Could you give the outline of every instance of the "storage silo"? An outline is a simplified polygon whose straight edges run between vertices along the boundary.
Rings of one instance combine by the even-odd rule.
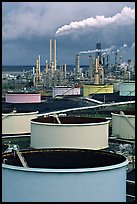
[[[64,148],[62,147],[69,148],[73,148],[98,149],[103,149],[108,147],[108,143],[109,123],[110,121],[105,119],[99,118],[77,117],[63,117],[55,115],[55,116],[40,117],[31,120],[31,147],[36,148]]]
[[[112,114],[112,136],[116,136],[118,138],[126,139],[130,139],[135,140],[135,111],[127,111],[123,110],[125,111],[119,111],[114,113],[110,113]]]
[[[111,153],[99,150],[61,149],[34,149],[30,150],[24,150],[20,151],[20,155],[24,158],[28,166],[29,167],[23,167],[18,156],[15,152],[7,153],[3,153],[2,176],[2,202],[126,202],[126,167],[128,163],[127,159],[123,155]]]
[[[2,117],[2,135],[11,135],[15,134],[13,135],[20,134],[24,134],[28,133],[27,134],[31,132],[31,119],[36,118],[38,113],[38,111],[32,112],[33,111],[23,112],[23,111],[21,112],[14,110],[11,112],[6,112],[8,111],[4,112],[3,110]]]

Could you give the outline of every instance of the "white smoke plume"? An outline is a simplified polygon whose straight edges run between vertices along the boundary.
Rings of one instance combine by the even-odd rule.
[[[135,42],[133,42],[131,48],[133,48],[134,50],[135,46]]]
[[[98,52],[101,51],[99,52],[107,53],[107,54],[111,52],[113,48],[113,46],[109,47],[111,48],[99,49],[91,50],[85,51],[81,51],[77,54],[81,55],[79,54],[85,54]]]
[[[126,43],[125,43],[119,48],[122,50],[127,49],[128,48],[128,44]]]
[[[135,22],[135,9],[131,9],[130,7],[124,7],[121,12],[122,13],[117,13],[117,14],[111,17],[98,16],[97,14],[96,18],[91,17],[84,20],[80,21],[71,22],[70,24],[62,26],[62,27],[57,30],[55,35],[58,36],[69,34],[70,32],[84,29],[89,28],[97,28],[106,26],[111,25],[127,25],[131,24]]]
[[[124,44],[123,46],[124,48],[127,47],[127,44]]]

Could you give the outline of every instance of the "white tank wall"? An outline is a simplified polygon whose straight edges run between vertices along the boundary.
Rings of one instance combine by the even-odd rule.
[[[53,97],[57,96],[70,95],[80,95],[80,87],[74,87],[76,88],[68,87],[53,87]]]
[[[125,83],[127,82],[123,83],[120,83],[120,96],[135,96],[135,83],[134,82],[130,83]]]
[[[126,161],[123,163],[106,167],[78,169],[36,169],[11,166],[3,164],[2,171],[2,202],[126,202],[126,166],[128,162]]]
[[[36,118],[37,116],[38,111],[36,112],[20,113],[14,113],[4,114],[3,112],[2,117],[2,134],[15,134],[30,133],[31,131],[31,119]]]
[[[129,139],[135,139],[135,116],[133,115],[125,115],[112,113],[112,134],[113,136],[117,136],[118,138]]]
[[[60,124],[56,124],[40,123],[32,121],[31,122],[31,147],[36,148],[49,148],[53,147],[54,148],[58,147],[71,148],[75,148],[96,149],[100,149],[107,148],[108,146],[108,137],[109,121],[97,123],[83,124],[66,124],[68,125]]]

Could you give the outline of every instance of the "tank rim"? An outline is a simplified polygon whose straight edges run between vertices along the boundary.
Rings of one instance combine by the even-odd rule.
[[[36,172],[47,173],[78,173],[82,172],[80,173],[89,172],[96,172],[100,171],[111,170],[119,168],[126,166],[129,163],[127,158],[124,162],[117,164],[109,166],[101,167],[85,168],[79,168],[65,169],[61,169],[45,168],[28,168],[16,166],[4,164],[2,164],[2,168],[7,169],[15,170],[20,171]]]

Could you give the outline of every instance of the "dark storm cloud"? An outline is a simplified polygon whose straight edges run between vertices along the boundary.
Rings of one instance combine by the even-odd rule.
[[[2,60],[3,64],[35,64],[36,58],[39,53],[41,56],[41,63],[44,64],[46,59],[49,61],[49,40],[50,38],[54,39],[56,31],[64,25],[68,24],[68,25],[72,22],[78,21],[78,22],[91,17],[95,19],[97,15],[100,16],[104,15],[106,19],[107,18],[112,17],[120,13],[124,7],[128,7],[128,11],[132,10],[135,6],[134,2],[39,2],[21,2],[15,3],[12,2],[2,3],[3,12],[2,13]],[[65,63],[70,64],[75,64],[75,55],[82,50],[95,49],[96,43],[101,41],[102,45],[102,48],[107,48],[113,45],[118,49],[127,43],[127,48],[122,50],[128,54],[128,55],[132,53],[134,59],[134,49],[131,49],[132,44],[134,44],[135,40],[135,27],[134,23],[130,24],[131,23],[124,25],[117,25],[115,24],[103,27],[97,27],[93,29],[89,27],[82,30],[81,28],[77,32],[73,32],[71,35],[61,36],[57,37],[57,64]],[[88,56],[82,56],[81,60],[85,59],[85,63],[89,64],[88,63]],[[132,21],[132,17],[130,20]]]

